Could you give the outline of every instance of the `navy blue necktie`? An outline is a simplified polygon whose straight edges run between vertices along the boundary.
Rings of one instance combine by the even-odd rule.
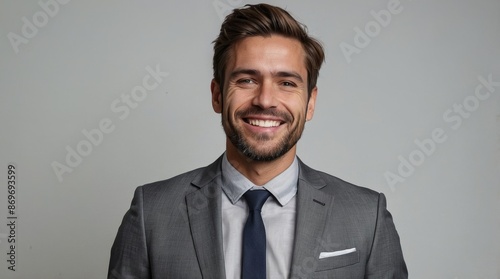
[[[266,237],[265,228],[261,214],[261,210],[263,205],[270,195],[270,193],[266,190],[249,190],[244,195],[249,208],[249,215],[244,228],[243,233],[242,262],[242,266],[241,279],[266,279]]]

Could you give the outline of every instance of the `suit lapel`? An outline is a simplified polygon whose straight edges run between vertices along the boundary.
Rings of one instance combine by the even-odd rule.
[[[325,193],[321,190],[326,184],[319,176],[316,171],[309,168],[299,161],[300,165],[298,186],[297,199],[297,207],[296,228],[292,260],[291,273],[291,278],[309,278],[310,274],[315,271],[317,265],[322,242],[324,229],[333,203],[333,196]]]
[[[199,176],[194,179],[192,183],[196,188],[194,191],[186,195],[186,200],[188,213],[188,217],[195,249],[203,278],[211,278],[218,279],[225,278],[225,270],[223,252],[222,230],[221,209],[221,197],[220,174],[220,157],[216,162],[206,168]]]

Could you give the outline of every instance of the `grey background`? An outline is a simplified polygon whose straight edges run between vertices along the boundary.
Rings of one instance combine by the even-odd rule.
[[[0,7],[0,278],[105,278],[110,248],[123,214],[128,209],[135,186],[169,177],[210,163],[224,151],[224,137],[219,118],[211,109],[210,96],[212,42],[228,9],[244,4],[242,0],[138,1],[70,1],[65,5],[58,2],[58,11],[43,24],[42,6],[36,1],[2,1]],[[391,21],[348,61],[341,48],[342,43],[355,46],[356,27],[363,29],[375,21],[371,11],[378,12],[394,1],[269,1],[285,8],[308,26],[310,32],[324,43],[327,57],[318,82],[319,92],[315,118],[308,123],[297,153],[309,165],[355,183],[385,193],[401,239],[411,278],[500,278],[500,86],[485,100],[473,103],[479,75],[500,82],[500,0],[461,1],[400,0],[400,12],[391,16]],[[7,271],[7,165],[12,162],[18,167],[17,272]],[[52,165],[55,161],[66,165],[67,146],[74,149],[86,138],[81,131],[99,128],[99,121],[108,118],[115,129],[103,137],[71,172],[58,179]],[[158,66],[168,76],[123,118],[110,107],[114,101],[130,93],[148,74],[146,68]],[[441,129],[447,138],[420,161],[412,172],[391,187],[384,175],[389,172],[399,175],[400,156],[406,160],[420,150],[414,141],[430,138],[434,129]],[[9,32],[22,36],[23,16],[33,24],[33,15],[40,16],[36,34],[16,48],[9,40]],[[456,128],[457,114],[452,111],[455,121],[446,120],[442,114],[465,101],[474,108]]]

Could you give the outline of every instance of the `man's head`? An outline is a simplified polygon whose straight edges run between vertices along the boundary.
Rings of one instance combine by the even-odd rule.
[[[259,4],[236,10],[226,18],[214,46],[214,78],[211,85],[213,106],[215,111],[222,114],[222,123],[228,139],[228,151],[236,150],[253,161],[271,161],[282,156],[292,149],[301,136],[306,121],[312,118],[314,110],[317,91],[316,84],[319,69],[324,59],[323,49],[319,43],[307,35],[305,28],[282,9],[264,4]]]

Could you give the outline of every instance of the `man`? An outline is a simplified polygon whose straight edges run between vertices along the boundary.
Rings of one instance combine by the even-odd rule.
[[[131,207],[125,216],[112,248],[108,278],[291,278],[407,278],[407,271],[397,234],[383,194],[350,184],[335,177],[309,168],[296,157],[296,145],[307,121],[313,118],[317,93],[316,80],[325,55],[321,45],[307,34],[304,27],[282,9],[264,4],[259,4],[237,9],[225,19],[218,37],[214,43],[214,76],[211,85],[213,111],[221,114],[223,127],[226,134],[226,152],[211,165],[162,181],[137,188]]]

